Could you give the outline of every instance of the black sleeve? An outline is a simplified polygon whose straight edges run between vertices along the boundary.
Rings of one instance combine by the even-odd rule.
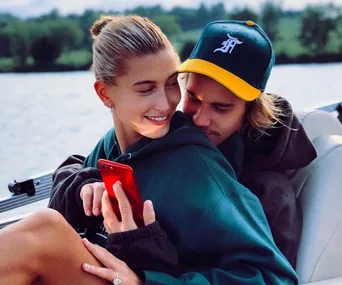
[[[295,192],[289,180],[285,175],[285,174],[273,171],[256,171],[244,175],[240,180],[240,182],[252,191],[259,199],[264,211],[274,239],[275,243],[279,249],[288,260],[295,269],[297,252],[302,230],[302,212],[299,202],[295,196]]]
[[[107,238],[107,250],[123,261],[140,276],[142,276],[142,270],[148,270],[162,272],[170,275],[177,276],[180,274],[178,263],[178,257],[176,249],[172,242],[169,239],[166,232],[161,227],[158,222],[155,222],[150,225],[133,230],[119,233],[109,234]]]
[[[84,157],[79,155],[73,155],[66,159],[58,168],[53,175],[53,182],[51,191],[49,205],[47,206],[54,209],[62,214],[72,227],[77,228],[88,228],[96,225],[102,221],[102,216],[96,217],[95,216],[87,217],[84,212],[83,205],[80,195],[81,188],[86,184],[96,182],[101,182],[102,180],[99,170],[95,168],[84,168],[83,165]]]

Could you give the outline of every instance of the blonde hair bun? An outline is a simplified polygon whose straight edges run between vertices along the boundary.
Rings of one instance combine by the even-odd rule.
[[[101,32],[104,27],[115,18],[113,16],[101,15],[100,19],[95,21],[92,26],[90,30],[92,35],[92,38],[95,39]]]

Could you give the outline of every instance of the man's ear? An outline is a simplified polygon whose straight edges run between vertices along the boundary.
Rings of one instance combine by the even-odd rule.
[[[113,107],[113,103],[108,95],[107,96],[108,90],[108,86],[104,83],[101,81],[97,80],[94,84],[94,88],[98,96],[104,104],[106,106],[109,108],[111,108]]]

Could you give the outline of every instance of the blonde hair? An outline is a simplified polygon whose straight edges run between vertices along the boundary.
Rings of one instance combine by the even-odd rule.
[[[247,103],[246,115],[245,120],[245,124],[241,130],[251,139],[256,140],[264,135],[268,135],[267,130],[273,128],[279,127],[279,125],[287,127],[281,118],[286,116],[287,110],[283,110],[281,106],[284,99],[276,95],[262,92],[258,98],[252,101]]]
[[[137,57],[157,53],[167,48],[173,48],[171,44],[160,28],[150,21],[149,19],[134,15],[123,16],[123,15],[110,16],[102,15],[99,20],[95,21],[90,31],[94,40],[93,45],[93,58],[92,71],[94,72],[96,79],[110,85],[115,84],[115,79],[117,76],[124,75],[126,71],[125,64],[125,60],[133,57]]]
[[[268,135],[267,130],[281,126],[288,127],[282,119],[286,117],[287,113],[291,113],[291,110],[285,110],[281,107],[283,102],[287,102],[283,98],[278,96],[274,94],[262,92],[257,99],[250,102],[245,101],[246,105],[245,121],[241,129],[241,133],[244,133],[249,139],[256,140],[264,135]],[[184,94],[186,86],[190,73],[181,73],[178,79],[182,93]]]

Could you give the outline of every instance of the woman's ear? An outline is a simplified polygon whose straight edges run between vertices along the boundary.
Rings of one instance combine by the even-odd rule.
[[[107,93],[108,93],[108,87],[106,84],[101,81],[97,80],[94,84],[94,88],[98,96],[104,104],[106,106],[109,108],[113,108],[113,103],[111,99],[110,98]]]

